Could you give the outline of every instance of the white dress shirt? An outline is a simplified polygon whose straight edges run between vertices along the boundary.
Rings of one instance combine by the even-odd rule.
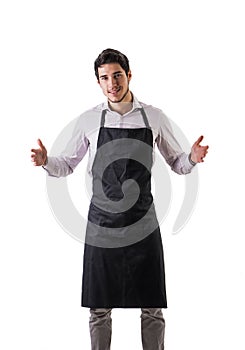
[[[134,96],[132,109],[124,115],[122,115],[110,109],[108,102],[103,103],[85,112],[77,118],[76,126],[74,130],[73,135],[64,151],[58,156],[48,156],[48,160],[44,168],[50,176],[60,177],[70,175],[89,149],[88,167],[87,165],[88,174],[92,176],[91,172],[93,163],[97,148],[97,143],[100,126],[102,110],[106,109],[107,111],[105,118],[105,127],[122,128],[138,128],[145,127],[144,121],[140,109],[143,107],[153,134],[153,160],[154,158],[154,149],[156,144],[162,155],[173,171],[179,174],[186,174],[191,172],[195,164],[190,159],[189,155],[182,150],[173,133],[169,120],[160,109],[154,107],[140,102]]]

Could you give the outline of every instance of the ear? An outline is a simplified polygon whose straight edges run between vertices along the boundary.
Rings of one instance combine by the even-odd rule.
[[[130,81],[132,77],[131,69],[130,71],[129,69],[128,76],[128,81]]]

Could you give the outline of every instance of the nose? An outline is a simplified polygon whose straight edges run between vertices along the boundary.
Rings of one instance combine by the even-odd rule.
[[[113,88],[113,87],[117,86],[117,79],[114,77],[109,77],[108,80],[108,84],[109,88]]]

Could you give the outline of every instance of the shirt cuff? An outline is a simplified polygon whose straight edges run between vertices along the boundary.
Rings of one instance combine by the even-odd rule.
[[[193,162],[191,159],[191,152],[188,157],[188,159],[191,165],[194,166],[198,163]]]
[[[56,167],[56,165],[52,158],[53,157],[47,157],[47,161],[45,165],[42,166],[43,169],[48,172],[48,174],[52,176],[53,175],[54,175]]]

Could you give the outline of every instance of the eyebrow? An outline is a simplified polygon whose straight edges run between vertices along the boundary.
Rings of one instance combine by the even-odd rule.
[[[122,71],[115,71],[117,72],[113,72],[112,75],[119,74],[117,73],[122,73]],[[108,75],[106,74],[98,76],[101,77],[99,78],[105,77]]]

